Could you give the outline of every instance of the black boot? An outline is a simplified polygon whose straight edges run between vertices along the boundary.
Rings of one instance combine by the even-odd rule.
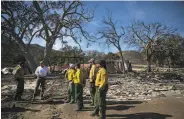
[[[18,100],[19,101],[23,100],[22,99],[19,95]]]
[[[99,114],[94,112],[89,115],[93,117],[95,116],[99,116]]]
[[[91,103],[90,106],[94,106],[94,103]]]
[[[36,95],[34,93],[32,100],[33,102],[35,99]]]
[[[42,96],[39,98],[42,100],[44,100],[44,97]]]
[[[14,102],[11,107],[14,108],[16,107]]]
[[[15,95],[14,100],[17,101],[18,99],[18,95]]]
[[[82,108],[78,108],[74,111],[82,111]]]
[[[70,101],[71,100],[66,100],[65,103],[69,103]]]
[[[44,95],[43,92],[41,92],[40,97],[41,101],[42,100],[44,99]]]
[[[94,117],[95,115],[96,117],[96,113],[91,113],[90,116]]]

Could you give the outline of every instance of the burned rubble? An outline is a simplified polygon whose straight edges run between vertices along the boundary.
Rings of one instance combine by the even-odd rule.
[[[153,73],[149,74],[144,72],[140,73],[136,73],[130,72],[132,73],[122,74],[109,74],[109,87],[107,95],[107,102],[114,101],[126,101],[130,100],[145,101],[149,101],[155,98],[159,98],[176,97],[183,97],[184,95],[184,84],[181,80],[183,75],[173,75],[169,74],[170,78],[167,78],[168,75],[159,73],[160,74]],[[39,101],[38,99],[35,103],[31,101],[33,94],[35,86],[36,80],[34,76],[35,75],[29,75],[25,76],[25,88],[23,96],[23,101],[16,104],[17,108],[20,108],[19,111],[29,109],[27,108],[32,108],[38,104],[42,106],[46,105],[50,105],[52,107],[57,104],[64,104],[64,102],[67,97],[67,89],[68,85],[67,81],[63,78],[63,75],[59,75],[55,74],[53,75],[48,77],[48,80],[46,82],[46,89],[44,99],[44,101]],[[14,80],[12,75],[8,75],[2,78],[1,91],[2,113],[2,117],[5,118],[21,117],[21,113],[17,112],[12,113],[6,110],[13,110],[9,108],[13,102],[13,95],[16,88],[16,84]],[[84,98],[84,102],[90,102],[89,81],[87,78],[87,82],[85,87],[83,96]],[[57,116],[58,114],[53,113],[53,118]]]
[[[175,96],[184,96],[184,84],[181,80],[181,78],[177,78],[175,79],[173,78],[177,76],[172,77],[170,76],[171,79],[169,80],[164,79],[164,75],[158,74],[148,74],[144,73],[136,75],[131,73],[127,74],[109,74],[109,89],[107,95],[107,99],[122,100],[148,100],[152,98],[158,97]],[[48,78],[47,83],[47,87],[48,87],[45,93],[45,94],[47,98],[51,98],[54,96],[62,96],[66,97],[67,93],[67,81],[60,76],[52,76]],[[13,77],[9,76],[11,77],[2,79],[2,84],[1,89],[2,93],[2,99],[3,101],[5,97],[3,95],[7,94],[13,94],[14,89],[15,90],[16,86],[15,82],[11,79]],[[35,82],[34,76],[27,76],[25,80],[25,90],[24,94],[26,95],[30,94],[29,98],[32,96],[31,93],[33,93]],[[87,78],[87,83],[84,89],[84,97],[90,97],[88,80]]]

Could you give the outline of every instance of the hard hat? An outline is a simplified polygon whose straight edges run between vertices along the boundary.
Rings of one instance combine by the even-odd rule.
[[[74,64],[70,64],[69,67],[72,68],[74,67]]]

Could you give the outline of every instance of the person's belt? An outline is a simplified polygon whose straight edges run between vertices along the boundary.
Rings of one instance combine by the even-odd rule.
[[[40,75],[39,78],[46,78],[46,76],[41,77]]]

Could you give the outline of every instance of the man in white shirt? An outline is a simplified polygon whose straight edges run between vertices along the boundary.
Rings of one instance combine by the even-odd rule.
[[[35,100],[35,97],[37,94],[39,86],[41,85],[41,89],[40,96],[42,101],[43,99],[43,95],[45,88],[45,83],[47,74],[50,74],[50,72],[47,66],[44,65],[43,61],[41,61],[40,64],[40,66],[38,66],[35,72],[35,73],[37,76],[36,86],[34,91],[33,100]]]

